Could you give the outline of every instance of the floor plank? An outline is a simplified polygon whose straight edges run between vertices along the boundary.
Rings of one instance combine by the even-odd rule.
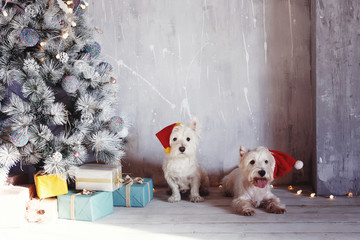
[[[125,240],[138,239],[171,239],[187,240],[204,239],[208,240],[215,239],[300,239],[360,239],[360,197],[337,197],[331,200],[325,197],[310,198],[305,194],[299,196],[285,188],[277,188],[272,191],[287,205],[287,213],[282,215],[270,214],[258,208],[255,215],[251,217],[240,216],[234,213],[230,206],[232,199],[223,196],[218,188],[212,188],[210,194],[203,203],[192,203],[186,200],[175,203],[168,203],[165,189],[158,189],[154,194],[154,199],[144,208],[132,208],[116,207],[114,213],[95,222],[84,222],[59,219],[51,223],[43,224],[27,224],[21,228],[15,229],[0,229],[0,239],[8,239],[12,240],[23,239],[50,239],[55,240],[62,239],[101,239],[109,235],[109,239],[115,236]]]

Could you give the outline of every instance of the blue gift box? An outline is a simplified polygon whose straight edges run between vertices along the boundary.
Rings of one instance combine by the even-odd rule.
[[[82,194],[72,190],[67,194],[58,196],[58,217],[63,219],[67,219],[87,221],[94,221],[98,219],[113,213],[114,209],[113,204],[113,196],[112,192],[105,192],[107,191],[99,192],[94,192],[88,195],[82,195]]]
[[[113,191],[114,206],[138,207],[145,207],[153,197],[153,183],[152,179],[148,178],[143,178],[143,183],[123,184],[123,185],[120,189]]]

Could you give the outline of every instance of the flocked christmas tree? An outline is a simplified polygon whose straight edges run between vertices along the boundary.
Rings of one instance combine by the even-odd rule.
[[[115,99],[113,91],[116,85],[116,80],[113,76],[112,66],[100,58],[101,47],[94,39],[95,28],[87,18],[85,13],[88,4],[84,1],[40,0],[18,0],[10,1],[6,0],[0,2],[1,11],[0,22],[0,104],[2,122],[0,136],[0,184],[4,183],[11,167],[17,163],[33,165],[39,170],[43,169],[47,174],[60,174],[67,177],[73,177],[77,165],[86,161],[90,152],[99,161],[114,164],[119,163],[124,154],[125,139],[128,133],[122,117],[116,115],[113,107]]]

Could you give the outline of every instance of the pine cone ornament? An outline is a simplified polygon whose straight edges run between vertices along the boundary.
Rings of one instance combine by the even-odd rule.
[[[23,69],[29,73],[38,73],[39,71],[40,66],[39,65],[34,58],[29,58],[31,59],[26,59],[24,60]]]
[[[63,52],[59,53],[56,57],[61,63],[65,64],[69,59],[69,57],[67,53],[66,52]]]

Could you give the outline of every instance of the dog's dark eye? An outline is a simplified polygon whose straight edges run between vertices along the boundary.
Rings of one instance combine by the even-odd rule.
[[[268,164],[268,160],[265,160],[265,163]]]
[[[189,137],[185,140],[190,141],[190,138]]]
[[[250,163],[252,165],[256,164],[255,163],[255,160],[251,160]]]
[[[176,141],[177,140],[176,136],[174,139],[173,137],[173,141]]]

